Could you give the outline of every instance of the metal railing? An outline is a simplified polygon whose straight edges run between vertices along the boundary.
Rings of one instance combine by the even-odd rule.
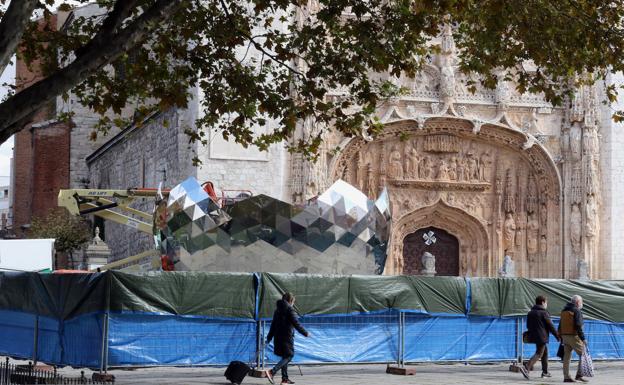
[[[96,381],[86,378],[83,371],[81,371],[81,376],[74,378],[63,376],[57,373],[56,367],[46,368],[39,368],[30,362],[26,365],[14,364],[10,363],[10,359],[7,357],[4,362],[0,362],[0,385],[60,384],[68,385],[81,384],[107,384],[107,382]]]

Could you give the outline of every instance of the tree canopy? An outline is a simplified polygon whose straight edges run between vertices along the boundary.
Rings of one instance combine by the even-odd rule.
[[[509,73],[520,91],[543,93],[550,102],[560,105],[579,79],[605,80],[609,72],[624,69],[623,28],[624,2],[599,0],[511,0],[97,0],[102,11],[94,16],[76,16],[60,30],[40,21],[50,20],[53,12],[63,12],[90,1],[0,0],[0,72],[16,51],[28,64],[41,66],[45,77],[13,94],[0,104],[0,142],[19,131],[36,112],[56,97],[72,92],[79,102],[103,116],[97,130],[124,123],[120,113],[128,104],[136,107],[135,119],[155,110],[187,106],[193,86],[198,85],[204,115],[189,132],[190,138],[204,143],[214,131],[231,140],[265,149],[270,145],[288,139],[292,149],[314,154],[320,143],[320,135],[304,139],[292,140],[298,124],[308,118],[320,127],[331,127],[348,136],[375,134],[381,128],[373,113],[378,102],[396,91],[371,73],[413,76],[439,47],[430,43],[440,32],[441,25],[450,24],[460,56],[460,71],[479,74],[484,86],[494,88],[501,68],[517,69]],[[262,135],[254,135],[253,127],[272,123]],[[617,87],[606,87],[609,100],[616,99]],[[530,61],[535,70],[525,71],[517,64]],[[124,70],[110,71],[110,65]]]
[[[55,248],[57,252],[69,254],[73,269],[73,251],[79,249],[86,244],[92,239],[90,227],[89,223],[83,218],[70,214],[65,208],[56,208],[49,211],[45,216],[33,218],[32,225],[28,234],[29,238],[51,238],[55,239]]]

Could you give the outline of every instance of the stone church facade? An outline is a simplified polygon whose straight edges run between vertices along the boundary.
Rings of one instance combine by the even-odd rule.
[[[621,219],[609,215],[621,206],[612,189],[618,182],[621,157],[605,150],[614,145],[608,141],[620,135],[602,103],[604,97],[599,85],[581,87],[565,106],[554,107],[538,94],[518,94],[514,84],[501,80],[494,90],[478,88],[474,94],[467,87],[468,78],[456,69],[457,54],[451,33],[448,28],[440,38],[441,53],[433,58],[415,79],[389,79],[408,90],[407,94],[378,106],[378,114],[385,126],[383,133],[375,138],[343,138],[329,133],[318,162],[309,163],[295,155],[291,164],[289,185],[291,201],[302,201],[321,192],[336,179],[344,179],[374,198],[384,186],[388,187],[393,211],[393,228],[386,270],[388,274],[418,273],[423,239],[412,235],[423,229],[450,235],[453,240],[437,257],[442,264],[454,259],[456,267],[446,274],[466,276],[497,276],[502,269],[505,256],[511,256],[517,277],[614,278],[621,276],[620,251],[611,247],[620,237],[618,232]],[[314,135],[314,128],[304,127],[300,135]],[[530,65],[524,65],[524,70],[532,71]]]

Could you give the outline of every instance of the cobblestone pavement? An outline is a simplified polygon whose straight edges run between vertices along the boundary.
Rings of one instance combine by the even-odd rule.
[[[386,385],[401,384],[434,384],[438,385],[473,384],[554,384],[563,383],[562,366],[560,362],[552,362],[550,369],[554,377],[547,379],[539,379],[539,370],[533,372],[536,377],[529,381],[525,380],[520,374],[508,371],[509,364],[473,364],[469,365],[459,364],[429,364],[413,365],[417,373],[413,376],[399,376],[385,374],[385,365],[343,365],[321,366],[301,366],[302,376],[297,366],[290,367],[290,378],[299,385],[325,384],[340,385],[382,384]],[[140,385],[155,384],[229,384],[223,376],[224,368],[194,368],[174,367],[172,368],[145,368],[130,370],[110,370],[116,376],[116,384],[136,384]],[[612,385],[624,385],[624,362],[596,362],[596,377],[591,379],[591,384]],[[247,377],[242,384],[269,384],[266,379]],[[62,368],[61,372],[75,374],[76,370]]]

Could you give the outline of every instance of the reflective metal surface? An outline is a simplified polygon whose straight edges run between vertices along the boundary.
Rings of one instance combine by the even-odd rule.
[[[340,179],[314,201],[303,207],[298,207],[265,195],[254,196],[221,209],[208,196],[194,178],[189,178],[172,190],[166,203],[162,202],[157,206],[155,214],[155,238],[161,250],[175,264],[175,270],[242,271],[294,272],[330,274],[382,274],[385,263],[390,221],[390,210],[387,190],[383,191],[377,201],[370,200],[361,191]]]

